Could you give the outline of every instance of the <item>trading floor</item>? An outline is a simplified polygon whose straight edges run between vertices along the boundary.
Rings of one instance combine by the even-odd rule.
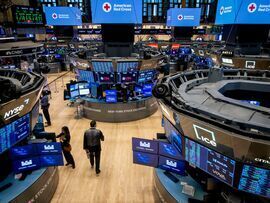
[[[97,127],[103,131],[106,140],[102,143],[101,166],[101,174],[97,177],[94,169],[91,169],[89,161],[83,148],[83,136],[84,132],[89,126],[89,120],[83,118],[79,119],[75,119],[75,108],[67,105],[68,103],[63,101],[63,95],[62,79],[58,79],[55,86],[54,82],[50,85],[52,96],[50,110],[52,121],[52,126],[47,128],[46,131],[60,133],[61,127],[67,125],[71,131],[71,137],[72,152],[77,166],[74,170],[69,166],[59,167],[60,175],[59,184],[51,203],[58,202],[91,202],[95,203],[104,202],[116,203],[123,202],[157,202],[153,184],[153,171],[147,167],[133,164],[132,157],[132,148],[131,137],[137,137],[150,139],[155,138],[157,132],[163,132],[161,125],[161,113],[157,112],[152,116],[145,119],[133,122],[112,124],[114,123],[104,123],[98,122]],[[66,74],[63,79],[64,85],[71,79],[71,74]],[[57,76],[52,74],[48,76],[48,81],[54,80]],[[54,91],[56,86],[58,92]]]

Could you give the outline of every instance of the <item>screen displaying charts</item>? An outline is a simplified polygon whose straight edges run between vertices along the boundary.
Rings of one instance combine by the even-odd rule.
[[[203,146],[193,141],[186,138],[185,141],[185,158],[190,164],[199,168],[220,180],[226,183],[231,186],[233,185],[234,174],[235,168],[235,161],[218,153]]]
[[[4,152],[6,150],[11,147],[18,142],[27,137],[30,133],[30,116],[31,115],[27,114],[22,117],[5,126],[0,129],[0,153]]]
[[[24,6],[16,6],[12,8],[13,17],[16,24],[18,26],[40,26],[44,25],[43,12],[41,8],[37,7],[36,8]]]
[[[93,70],[96,72],[114,72],[113,65],[112,61],[92,61]]]
[[[79,80],[82,81],[88,81],[89,83],[93,83],[95,82],[93,73],[92,71],[80,70],[78,71],[79,75]]]
[[[238,189],[243,191],[251,193],[270,198],[270,170],[260,168],[248,165],[244,165],[243,168],[239,184]]]

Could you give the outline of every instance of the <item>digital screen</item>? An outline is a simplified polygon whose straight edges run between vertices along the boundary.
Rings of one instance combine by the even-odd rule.
[[[150,81],[154,79],[156,75],[156,71],[154,70],[148,70],[146,71],[141,71],[139,72],[138,81],[140,83],[144,83]]]
[[[163,142],[160,141],[159,144],[159,155],[166,156],[164,157],[168,157],[178,160],[182,160],[182,156],[178,150],[177,150],[175,146],[169,143]]]
[[[140,152],[134,151],[133,152],[133,163],[143,165],[155,167],[159,166],[158,165],[158,155],[147,153]]]
[[[183,155],[183,137],[173,125],[165,118],[164,119],[164,124],[165,134],[169,142],[174,145],[177,150],[178,150],[181,155]]]
[[[140,93],[142,93],[143,89],[142,91],[142,87],[136,86],[135,87],[135,92]]]
[[[31,157],[33,158],[29,158],[20,160],[13,161],[13,170],[15,173],[19,173],[29,170],[36,170],[40,168],[40,164],[39,159],[38,157]]]
[[[268,170],[252,166],[246,165],[244,165],[239,183],[238,189],[243,191],[251,193],[269,198],[270,198],[270,170]]]
[[[117,103],[117,97],[115,96],[106,96],[106,103]]]
[[[168,26],[181,27],[188,27],[199,26],[200,24],[200,22],[201,8],[170,8],[167,12],[167,21],[166,25]]]
[[[163,156],[159,156],[159,160],[158,167],[164,170],[168,171],[182,175],[186,174],[185,173],[185,163],[184,161],[180,161],[166,157]]]
[[[228,58],[222,58],[222,62],[228,64],[233,64],[233,60]]]
[[[79,95],[79,90],[75,90],[75,91],[70,92],[70,97],[73,98],[80,96]]]
[[[158,141],[150,140],[147,139],[135,138],[133,136],[132,141],[132,150],[144,152],[149,153],[158,154]]]
[[[242,100],[242,102],[246,103],[257,106],[260,106],[260,102],[259,101],[249,100]]]
[[[138,62],[117,62],[117,72],[133,72],[137,70],[138,68]]]
[[[35,146],[37,150],[37,154],[43,155],[50,154],[56,154],[54,153],[58,154],[62,152],[61,144],[57,142],[53,142],[49,143],[43,143],[35,144]]]
[[[12,8],[12,15],[13,13],[14,22],[19,26],[33,26],[44,25],[43,12],[41,8],[37,7],[33,8],[34,7],[20,6],[16,6]]]
[[[216,14],[216,19],[215,24],[270,24],[269,11],[270,4],[269,0],[219,0],[218,3]]]
[[[106,95],[107,96],[117,96],[117,91],[115,90],[107,90],[105,91]]]
[[[10,153],[10,155],[11,159],[15,160],[16,159],[21,159],[34,155],[36,152],[36,148],[31,145],[24,145],[26,146],[15,147],[11,148]]]
[[[56,154],[58,155],[44,155],[39,157],[40,165],[42,167],[57,166],[62,166],[64,165],[63,156],[60,154]]]
[[[88,81],[89,83],[93,83],[95,82],[93,72],[91,71],[82,70],[78,70],[79,76],[79,80],[82,81]]]
[[[92,22],[96,24],[142,24],[142,1],[130,0],[113,0],[109,1],[105,0],[92,0],[91,2],[92,14]]]
[[[46,16],[47,25],[58,26],[81,26],[82,24],[82,17],[81,12],[78,8],[74,7],[44,7],[45,16]]]
[[[93,70],[96,72],[105,72],[109,73],[110,72],[114,72],[112,61],[92,61]]]
[[[78,84],[70,84],[70,91],[78,90]]]
[[[117,73],[118,77],[118,82],[121,83],[135,83],[137,80],[137,73],[135,72],[127,72],[125,73]]]
[[[233,185],[234,174],[235,168],[235,161],[218,153],[203,146],[197,143],[186,138],[185,141],[185,158],[190,164],[199,168],[220,180],[221,181],[231,186]]]
[[[79,95],[82,96],[89,95],[90,94],[90,90],[88,89],[80,89],[79,91]]]
[[[22,117],[5,126],[0,129],[0,153],[1,153],[8,149],[18,142],[27,137],[30,133],[30,116],[31,115],[27,114]]]
[[[179,54],[188,55],[186,54],[191,54],[192,53],[190,48],[185,48],[187,47],[183,48],[180,48],[179,50]]]
[[[115,82],[115,80],[114,73],[109,73],[99,72],[98,74],[97,72],[98,78],[99,83],[107,84],[111,84]]]

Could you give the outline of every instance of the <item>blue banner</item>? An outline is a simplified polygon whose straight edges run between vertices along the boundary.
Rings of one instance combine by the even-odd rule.
[[[199,26],[200,24],[200,20],[201,8],[172,8],[167,11],[167,21],[166,25],[168,26],[181,27],[188,27]]]
[[[215,25],[216,24],[269,24],[270,22],[270,1],[268,0],[219,0],[217,8]]]
[[[91,2],[92,14],[92,22],[98,24],[142,24],[142,1],[130,0],[92,0]]]
[[[78,8],[74,7],[44,7],[44,10],[46,18],[47,25],[60,26],[78,26],[82,25],[82,21],[81,12]]]

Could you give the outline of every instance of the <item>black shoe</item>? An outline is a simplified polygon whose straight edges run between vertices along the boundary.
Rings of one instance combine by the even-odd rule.
[[[51,123],[47,123],[46,121],[45,126],[46,127],[51,126]]]
[[[76,164],[72,165],[72,168],[75,169],[75,165]]]
[[[96,174],[98,175],[101,171],[99,170],[95,172],[97,173]]]
[[[70,163],[66,163],[65,166],[71,165],[70,164]]]

